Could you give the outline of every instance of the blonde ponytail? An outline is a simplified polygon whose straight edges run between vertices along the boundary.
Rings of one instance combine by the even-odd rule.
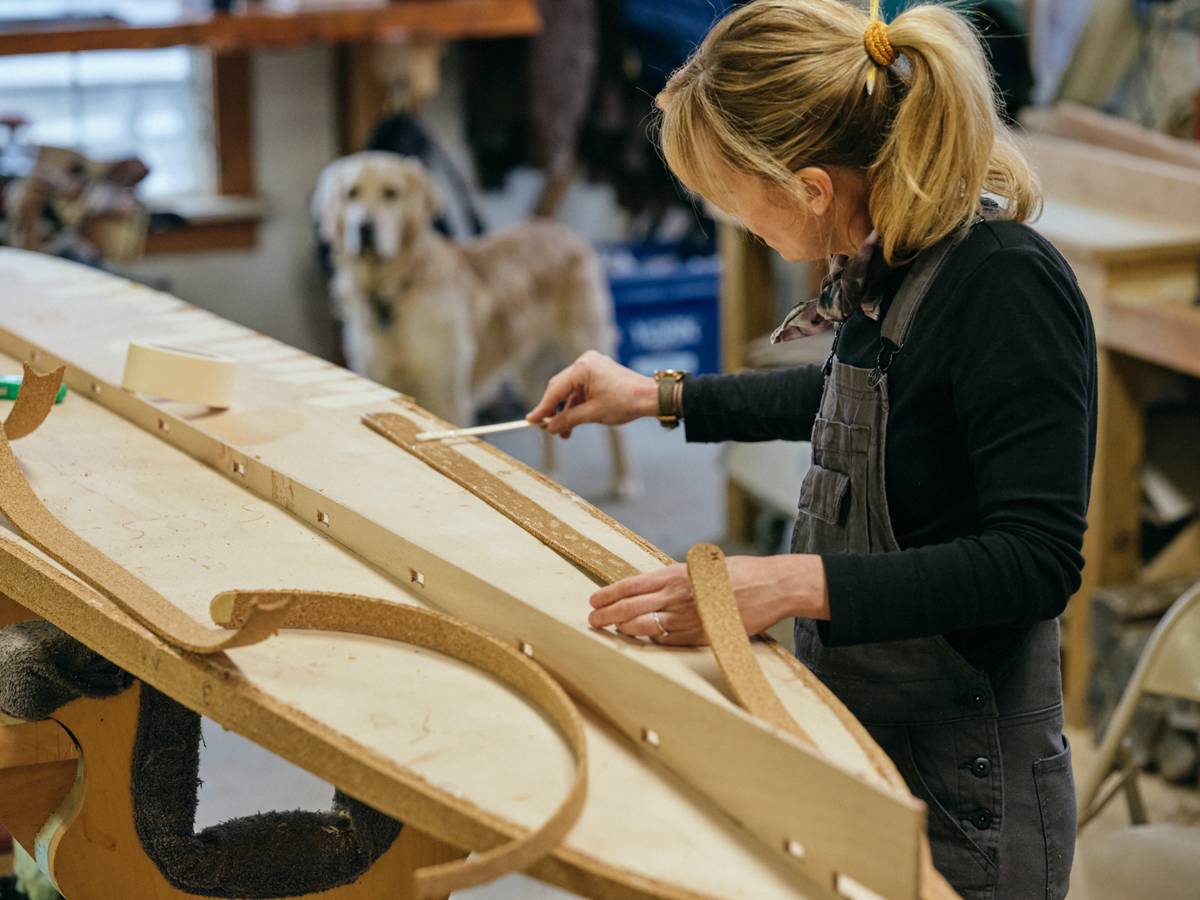
[[[796,189],[792,173],[805,166],[844,166],[866,174],[869,213],[889,263],[906,259],[968,224],[978,210],[981,193],[988,192],[1001,200],[1005,217],[1024,222],[1040,207],[1040,189],[1032,172],[1000,121],[990,72],[978,36],[961,16],[942,6],[914,6],[885,26],[872,22],[862,10],[837,0],[754,0],[719,21],[687,63],[675,72],[657,99],[661,147],[669,166],[688,187],[709,198],[721,189],[710,163],[714,158],[787,191]],[[892,55],[880,54],[883,37]]]

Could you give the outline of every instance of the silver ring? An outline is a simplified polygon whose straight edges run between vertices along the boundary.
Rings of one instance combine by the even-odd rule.
[[[670,635],[669,631],[662,623],[660,615],[660,611],[653,611],[651,615],[660,632],[660,637],[666,637]]]

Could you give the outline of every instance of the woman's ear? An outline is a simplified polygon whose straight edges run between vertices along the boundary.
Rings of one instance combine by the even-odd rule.
[[[794,174],[800,197],[807,203],[810,212],[817,216],[824,216],[832,209],[834,201],[834,190],[833,181],[827,169],[815,166],[809,166],[797,170]]]

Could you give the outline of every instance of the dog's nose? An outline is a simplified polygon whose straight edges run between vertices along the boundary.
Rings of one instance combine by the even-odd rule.
[[[373,293],[367,298],[377,327],[382,330],[387,328],[391,325],[393,318],[393,308],[390,302],[376,294]]]
[[[376,238],[375,227],[372,222],[365,222],[360,225],[359,233],[360,253],[376,252]]]

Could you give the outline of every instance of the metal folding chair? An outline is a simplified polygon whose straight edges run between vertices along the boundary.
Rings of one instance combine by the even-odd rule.
[[[1119,792],[1125,795],[1131,824],[1080,843],[1080,857],[1089,900],[1108,898],[1153,897],[1162,900],[1170,898],[1195,898],[1200,887],[1200,827],[1168,824],[1150,824],[1137,784],[1137,768],[1126,741],[1138,704],[1147,694],[1200,702],[1200,581],[1173,604],[1155,629],[1111,719],[1094,762],[1078,793],[1078,819],[1080,832]]]

